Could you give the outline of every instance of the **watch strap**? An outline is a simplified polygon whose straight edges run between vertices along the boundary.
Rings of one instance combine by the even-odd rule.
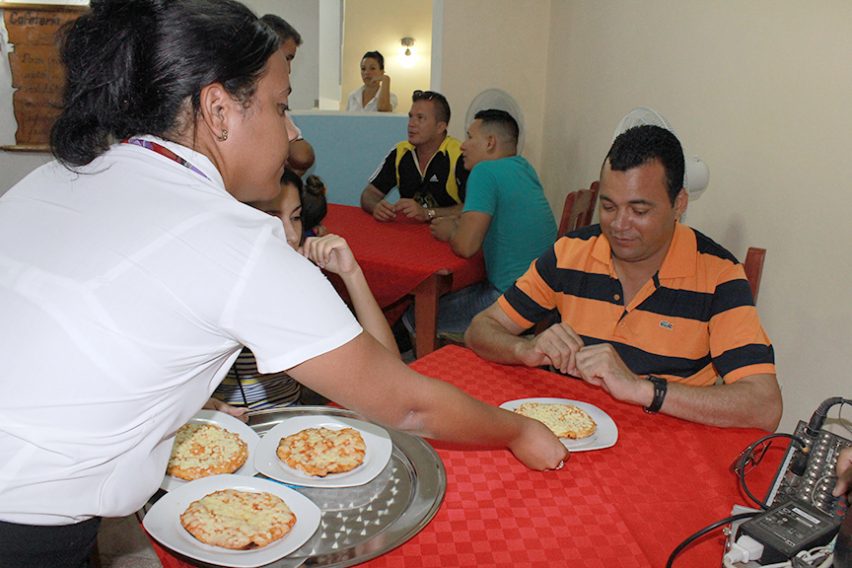
[[[653,399],[650,405],[644,408],[645,412],[650,413],[657,413],[661,409],[667,393],[667,381],[664,379],[650,374],[646,379],[653,383],[654,391]]]

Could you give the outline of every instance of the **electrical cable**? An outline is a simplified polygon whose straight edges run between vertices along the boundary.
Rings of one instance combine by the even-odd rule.
[[[754,454],[754,450],[766,441],[776,438],[787,438],[799,444],[802,449],[806,446],[806,442],[801,438],[792,434],[782,433],[774,433],[765,436],[748,446],[740,455],[734,465],[734,470],[738,477],[741,487],[746,495],[755,503],[765,510],[769,507],[765,502],[755,496],[749,489],[745,480],[746,466],[750,460],[755,465],[761,461],[763,454],[768,450],[769,444],[755,461]]]
[[[671,568],[676,557],[686,549],[692,542],[714,530],[726,524],[740,520],[754,517],[760,514],[760,512],[747,512],[727,517],[705,527],[694,533],[682,541],[671,553],[666,564],[666,568]]]

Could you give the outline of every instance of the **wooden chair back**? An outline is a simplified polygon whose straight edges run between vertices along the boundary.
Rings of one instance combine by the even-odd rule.
[[[571,192],[566,196],[558,229],[558,235],[562,236],[569,232],[591,224],[596,205],[599,188],[599,181],[594,181],[589,189],[583,189]]]
[[[743,264],[748,282],[750,286],[755,304],[757,303],[758,294],[761,280],[763,267],[766,253],[766,248],[749,247]]]

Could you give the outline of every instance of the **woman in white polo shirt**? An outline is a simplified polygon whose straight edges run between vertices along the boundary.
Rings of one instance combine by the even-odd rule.
[[[124,516],[138,509],[159,486],[176,429],[202,407],[244,345],[253,350],[261,373],[283,370],[316,391],[383,424],[423,436],[509,448],[524,464],[537,469],[555,468],[565,456],[564,446],[541,424],[478,402],[449,385],[414,373],[363,331],[318,269],[287,245],[280,221],[243,203],[274,197],[287,155],[285,113],[290,86],[285,59],[278,56],[278,37],[241,4],[227,0],[108,0],[94,3],[69,30],[61,47],[67,82],[63,110],[51,133],[56,161],[37,169],[0,198],[0,390],[0,566],[79,568],[93,545],[100,516]]]

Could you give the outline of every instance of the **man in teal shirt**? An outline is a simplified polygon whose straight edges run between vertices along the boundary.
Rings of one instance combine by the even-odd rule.
[[[506,111],[489,109],[478,112],[468,129],[466,139],[461,147],[465,168],[471,171],[467,184],[467,194],[462,215],[438,218],[431,223],[432,234],[439,240],[448,241],[456,254],[468,258],[483,249],[488,282],[479,283],[442,297],[439,304],[438,332],[463,333],[475,315],[490,305],[529,268],[530,263],[554,243],[557,231],[553,215],[536,172],[527,160],[517,154],[518,124]]]

